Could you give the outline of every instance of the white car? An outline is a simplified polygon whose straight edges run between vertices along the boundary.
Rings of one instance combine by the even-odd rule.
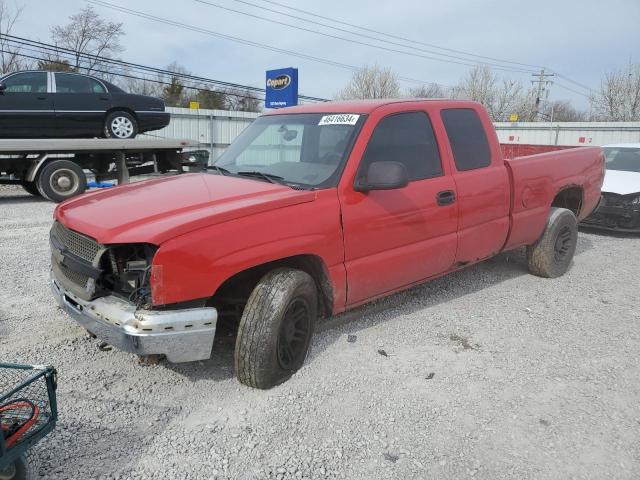
[[[602,199],[597,209],[581,223],[586,226],[621,231],[640,232],[640,143],[629,143],[608,145],[602,146],[606,159],[605,167],[606,171],[602,192]]]

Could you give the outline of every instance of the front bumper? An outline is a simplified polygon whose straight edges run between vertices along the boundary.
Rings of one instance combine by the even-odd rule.
[[[193,308],[178,310],[156,311],[139,309],[131,303],[112,295],[98,298],[92,301],[83,300],[63,288],[52,275],[51,282],[51,289],[59,305],[84,328],[102,340],[119,349],[142,356],[149,355],[165,355],[168,361],[175,363],[203,360],[210,358],[216,329],[217,313],[216,308]]]
[[[599,207],[590,215],[581,222],[581,226],[606,230],[624,232],[633,232],[640,233],[640,211],[635,211],[631,209],[618,206],[608,206],[601,203]]]

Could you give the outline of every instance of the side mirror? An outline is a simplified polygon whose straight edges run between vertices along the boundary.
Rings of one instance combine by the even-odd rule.
[[[367,169],[366,175],[357,178],[354,187],[355,191],[366,192],[374,190],[386,190],[399,189],[408,185],[409,181],[408,174],[405,165],[399,162],[391,161],[372,162]]]
[[[6,90],[6,84],[1,82],[0,83],[0,92],[2,92]]]

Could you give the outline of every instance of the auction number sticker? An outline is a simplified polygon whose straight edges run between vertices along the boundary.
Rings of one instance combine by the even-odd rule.
[[[327,115],[323,116],[319,122],[318,126],[331,125],[355,125],[359,119],[360,115],[352,114],[335,114],[331,115]]]

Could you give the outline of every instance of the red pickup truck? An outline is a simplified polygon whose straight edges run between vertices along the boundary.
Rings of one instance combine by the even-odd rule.
[[[139,355],[164,355],[170,363],[209,359],[219,318],[238,322],[234,368],[241,383],[267,389],[286,380],[303,365],[317,318],[326,317],[473,264],[504,251],[526,246],[530,271],[542,277],[560,277],[569,267],[576,247],[578,223],[598,205],[605,163],[600,148],[575,149],[504,160],[488,114],[475,102],[447,100],[382,100],[355,102],[334,102],[283,109],[262,116],[249,126],[208,171],[131,184],[72,199],[58,206],[50,237],[52,252],[52,289],[60,305],[88,330],[114,346]]]

